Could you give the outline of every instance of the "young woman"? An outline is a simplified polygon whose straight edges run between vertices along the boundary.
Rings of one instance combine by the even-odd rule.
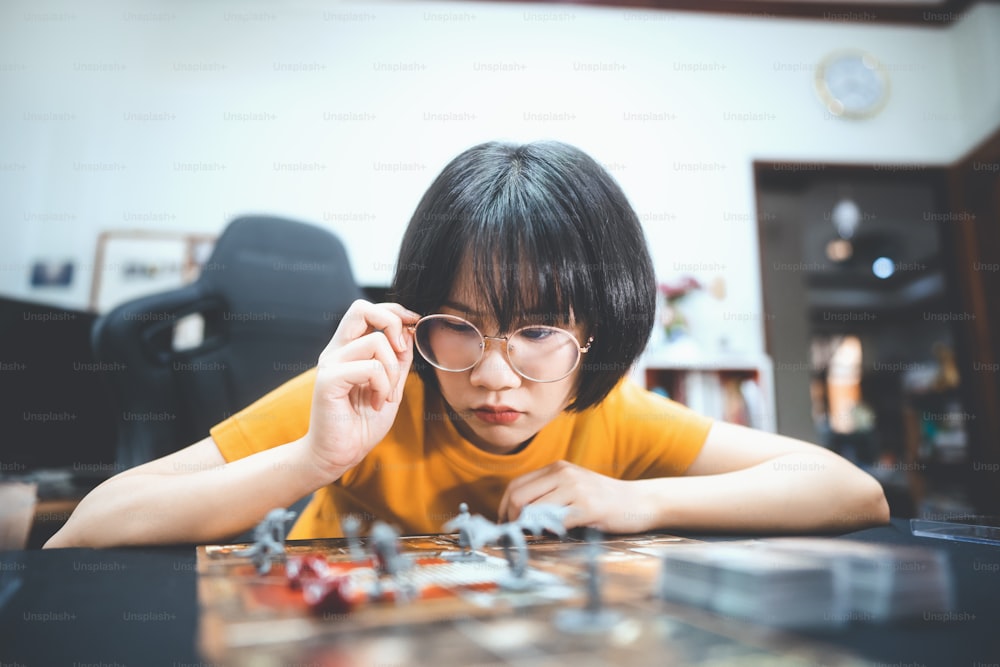
[[[669,528],[769,532],[847,530],[888,521],[888,506],[877,481],[831,451],[800,441],[711,420],[642,389],[626,378],[654,324],[655,280],[640,223],[621,190],[605,170],[580,150],[553,141],[521,145],[487,143],[467,150],[448,164],[421,200],[404,235],[389,303],[356,302],[349,309],[315,367],[211,430],[211,436],[176,453],[119,474],[94,490],[46,546],[220,541],[248,529],[272,509],[315,493],[290,534],[292,538],[338,536],[341,516],[392,522],[404,533],[436,533],[464,501],[472,511],[500,521],[515,519],[527,503],[542,502],[568,506],[567,527],[587,525],[619,534]]]

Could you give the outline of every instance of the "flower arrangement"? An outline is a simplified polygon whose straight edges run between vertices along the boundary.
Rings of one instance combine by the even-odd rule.
[[[691,292],[702,289],[703,285],[693,276],[682,276],[677,282],[669,283],[659,283],[658,292],[661,298],[660,309],[660,323],[664,330],[668,342],[674,342],[685,335],[688,331],[688,320],[679,307],[680,302]]]

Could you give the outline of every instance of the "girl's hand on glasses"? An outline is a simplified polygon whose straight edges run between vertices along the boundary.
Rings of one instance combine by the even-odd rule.
[[[413,358],[413,338],[407,326],[416,322],[420,316],[396,303],[373,304],[359,299],[353,303],[344,315],[330,342],[319,357],[309,430],[307,438],[318,465],[336,478],[355,465],[385,436],[394,421]]]

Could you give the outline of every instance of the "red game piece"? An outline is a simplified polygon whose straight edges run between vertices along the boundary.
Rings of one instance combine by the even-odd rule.
[[[322,579],[303,581],[303,597],[313,613],[325,615],[334,614],[339,615],[351,612],[359,600],[358,595],[352,593],[350,589],[350,577],[346,575],[336,575]]]
[[[331,568],[324,556],[317,554],[309,554],[299,557],[289,558],[286,562],[285,570],[289,585],[294,590],[302,589],[304,582],[308,581],[325,579],[331,575]]]

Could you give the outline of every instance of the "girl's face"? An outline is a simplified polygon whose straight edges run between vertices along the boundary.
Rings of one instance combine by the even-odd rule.
[[[452,419],[459,433],[471,443],[485,451],[497,454],[504,454],[516,451],[563,411],[574,398],[580,370],[580,365],[568,376],[558,381],[543,383],[531,381],[516,373],[507,360],[502,342],[490,340],[480,362],[470,370],[459,372],[435,370],[442,396],[453,412]],[[473,282],[461,278],[469,273],[463,271],[455,282],[448,300],[437,312],[458,316],[469,321],[487,336],[504,335],[510,332],[498,332],[492,316],[486,314],[470,290],[459,287]],[[578,340],[583,340],[583,329],[578,324],[562,327],[574,334]]]

